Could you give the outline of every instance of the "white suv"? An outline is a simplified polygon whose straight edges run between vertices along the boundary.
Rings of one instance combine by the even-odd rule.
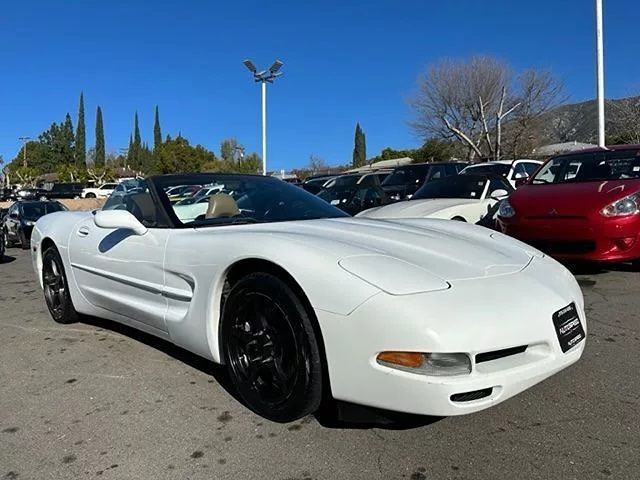
[[[82,198],[105,198],[109,197],[118,184],[116,183],[106,183],[96,188],[84,188],[81,195]]]

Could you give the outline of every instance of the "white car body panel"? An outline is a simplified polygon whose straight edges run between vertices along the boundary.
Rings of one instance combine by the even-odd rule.
[[[281,267],[299,284],[314,311],[322,335],[332,394],[337,399],[404,412],[434,415],[458,415],[482,410],[518,393],[578,360],[586,344],[584,340],[563,355],[552,322],[553,313],[575,301],[585,332],[586,322],[581,291],[572,275],[558,263],[525,244],[486,229],[459,222],[420,219],[386,220],[348,218],[174,229],[152,229],[140,236],[94,226],[91,213],[64,212],[47,215],[37,222],[32,235],[33,264],[40,281],[42,248],[54,243],[62,255],[74,304],[78,312],[118,321],[166,339],[204,357],[220,362],[220,305],[225,276],[231,266],[244,259],[261,259]],[[471,355],[521,345],[531,346],[522,354],[474,365],[470,375],[432,377],[388,368],[375,362],[380,351],[462,352]],[[451,401],[451,394],[492,387],[491,397],[464,403]],[[500,292],[499,304],[491,292]]]
[[[85,188],[82,190],[81,197],[86,198],[88,194],[93,194],[97,198],[108,198],[113,192],[115,188],[106,188],[99,187],[95,188]]]
[[[424,218],[453,219],[458,217],[469,223],[477,223],[487,212],[491,206],[495,204],[497,200],[489,198],[490,199],[423,199],[402,201],[379,207],[376,207],[359,213],[356,217],[377,218],[381,219],[402,218]]]

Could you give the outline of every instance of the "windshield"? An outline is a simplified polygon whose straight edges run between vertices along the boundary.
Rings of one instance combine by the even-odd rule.
[[[67,210],[62,204],[55,202],[40,202],[38,203],[26,203],[22,205],[22,210],[23,218],[27,220],[35,221],[47,214],[55,212]]]
[[[532,180],[531,184],[574,183],[613,180],[640,179],[640,151],[629,150],[627,151],[616,151],[568,155],[551,159],[542,167]]]
[[[423,183],[426,177],[428,167],[417,167],[403,167],[395,169],[388,177],[386,177],[382,185],[387,186],[406,185],[418,183]]]
[[[345,176],[340,176],[330,180],[325,183],[324,188],[341,187],[352,186],[356,185],[361,177],[360,175],[343,175]]]
[[[475,166],[470,166],[465,168],[461,173],[465,175],[470,174],[483,175],[492,175],[507,176],[511,168],[511,165],[505,164],[493,163],[495,164],[483,164]]]
[[[431,181],[424,184],[411,199],[455,198],[472,199],[481,199],[488,180],[486,177],[473,175],[457,175],[438,180]]]
[[[356,190],[355,188],[330,188],[320,191],[317,195],[317,197],[325,201],[335,205],[346,202],[353,195]]]
[[[154,177],[153,181],[157,187],[156,191],[162,192],[178,180],[185,184],[207,185],[192,198],[190,202],[171,204],[168,198],[163,201],[170,205],[172,212],[182,225],[198,226],[277,222],[285,221],[343,217],[348,215],[319,198],[294,185],[273,178],[254,175],[212,174],[193,174],[195,175],[165,176]]]

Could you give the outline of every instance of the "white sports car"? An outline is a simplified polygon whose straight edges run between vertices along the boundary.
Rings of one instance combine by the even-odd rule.
[[[498,176],[478,175],[469,174],[452,176],[427,182],[408,200],[374,208],[361,212],[356,216],[381,219],[408,218],[435,218],[455,220],[471,223],[478,223],[491,209],[499,201],[505,197],[514,190],[509,183],[502,177]]]
[[[191,174],[150,177],[124,195],[113,195],[100,211],[55,213],[39,219],[32,233],[32,260],[53,320],[62,323],[76,322],[84,314],[115,320],[160,337],[199,355],[225,365],[240,397],[249,408],[270,420],[290,422],[316,410],[324,397],[401,412],[442,416],[472,413],[506,400],[579,360],[585,346],[586,324],[582,293],[573,276],[560,264],[527,245],[487,229],[458,222],[417,219],[387,221],[351,217],[300,188],[270,177],[226,174]],[[171,204],[164,191],[173,185],[224,185],[224,192],[211,195],[205,212],[191,220],[182,219],[180,207]],[[499,303],[491,292],[500,292]]]

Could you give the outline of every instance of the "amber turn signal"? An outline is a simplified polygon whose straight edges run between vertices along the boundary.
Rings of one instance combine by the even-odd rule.
[[[379,353],[377,357],[377,361],[380,362],[412,368],[417,368],[421,366],[424,360],[424,356],[422,353],[412,352],[402,352],[388,351]]]

